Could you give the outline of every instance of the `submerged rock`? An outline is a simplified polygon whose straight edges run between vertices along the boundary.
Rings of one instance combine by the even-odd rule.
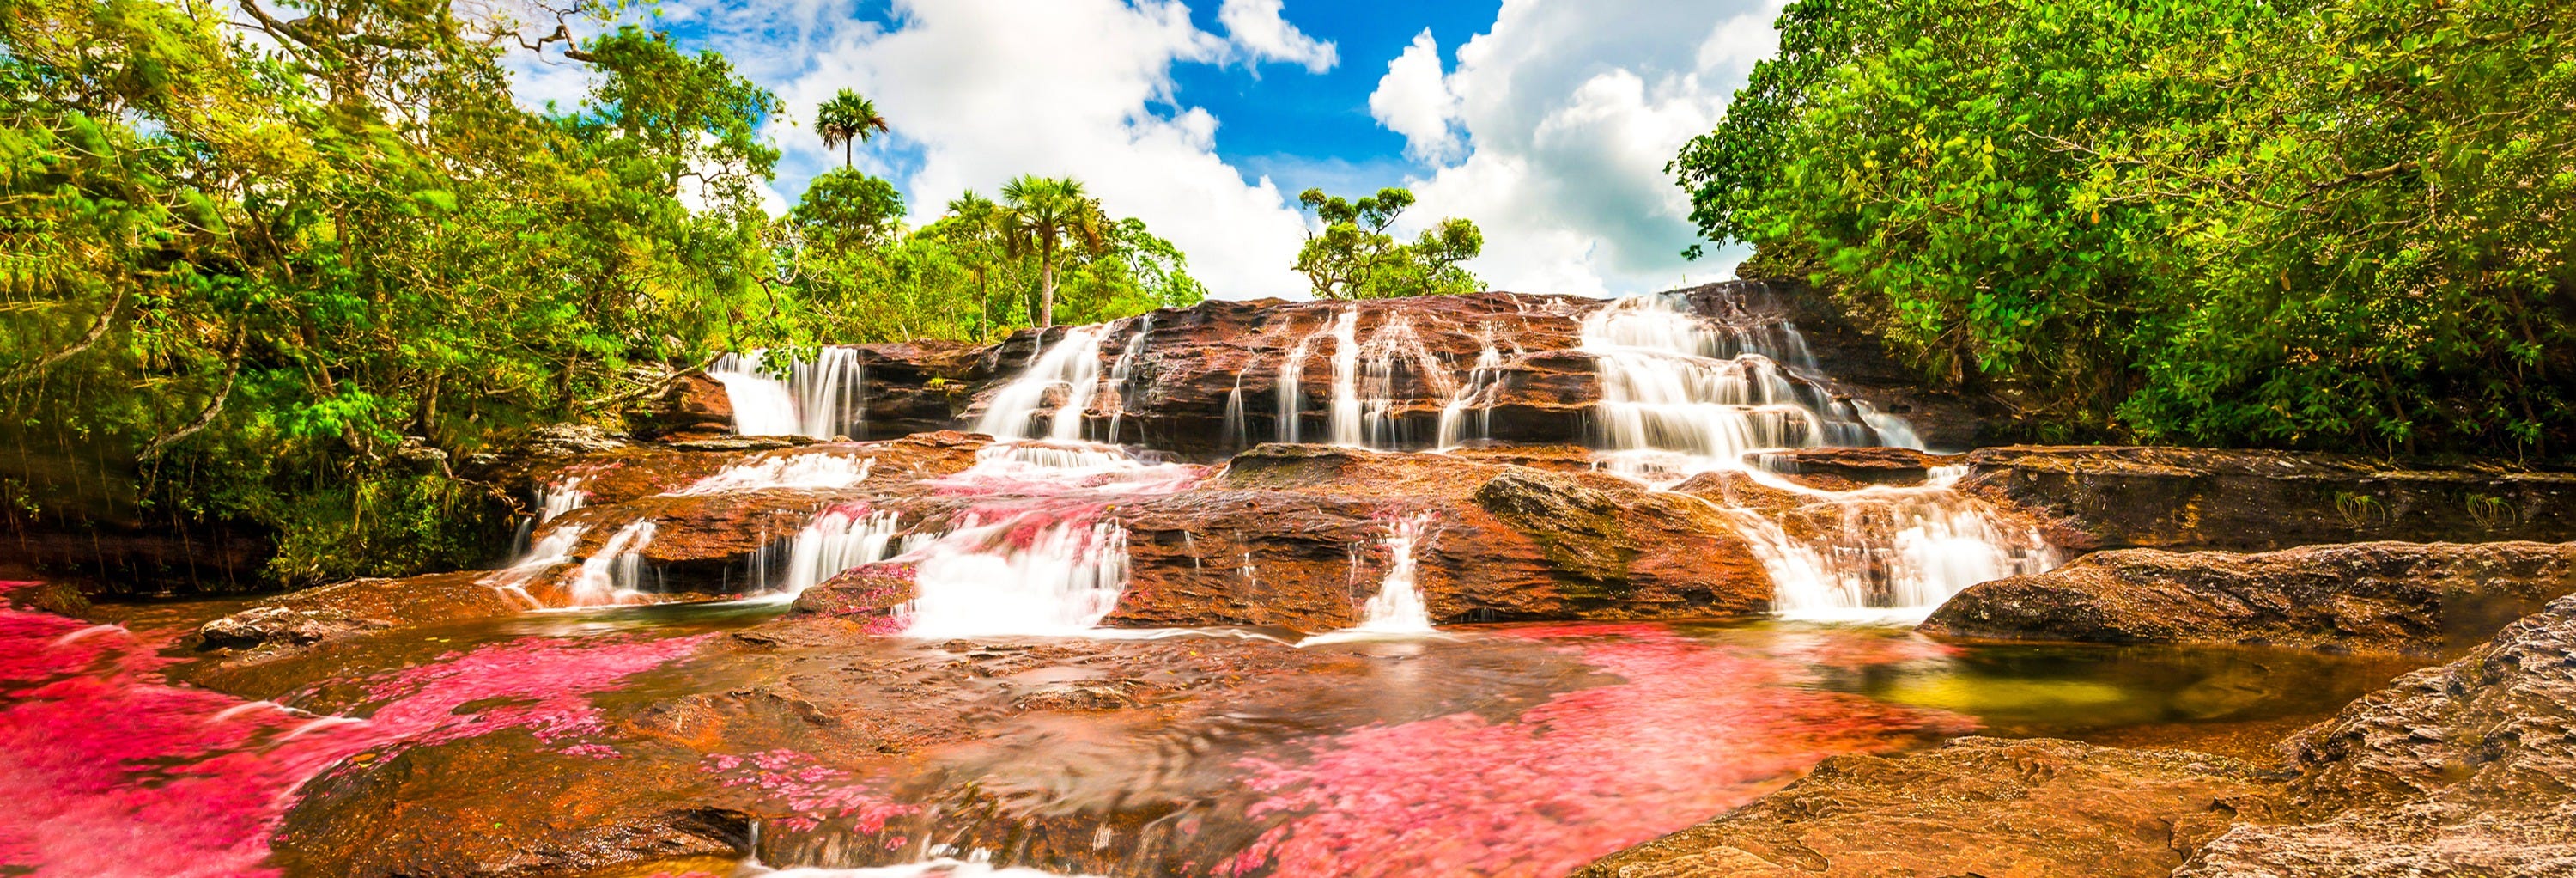
[[[1950,599],[1922,625],[1923,633],[1970,638],[2046,639],[2117,643],[2224,643],[2430,654],[2464,649],[2561,595],[2576,593],[2576,543],[2430,544],[2379,542],[2309,547],[2254,554],[2209,551],[2185,553],[2138,549],[2094,553],[2049,571],[1979,584]]]
[[[2304,545],[2384,540],[2470,542],[2559,539],[2576,530],[2576,473],[2527,472],[2497,468],[2405,469],[2349,455],[2242,450],[2126,447],[2014,447],[1980,449],[1965,456],[1972,473],[1961,487],[2054,518],[2049,535],[2059,546],[2081,550],[2135,547],[2253,551]]]
[[[2260,771],[2238,760],[2187,751],[2125,750],[2050,739],[2015,740],[1959,738],[1936,750],[1900,756],[1841,756],[1826,760],[1790,786],[1722,817],[1602,859],[1575,874],[1579,878],[1747,878],[1809,876],[1864,878],[1949,878],[1953,876],[2160,876],[2183,864],[2186,854],[2248,810],[2259,813],[2268,806]]]
[[[1600,861],[1579,874],[1591,878],[1711,875],[2082,875],[2199,878],[2339,878],[2356,875],[2561,876],[2576,874],[2576,595],[2556,600],[2450,664],[2411,673],[2283,742],[2287,772],[2257,773],[2240,762],[2190,753],[2120,750],[2046,741],[1962,740],[1936,751],[1894,758],[1849,757],[1825,762],[1808,778],[1742,809]]]
[[[207,622],[199,630],[202,647],[212,649],[276,648],[306,646],[394,628],[515,615],[528,607],[484,583],[485,571],[465,571],[393,579],[366,578],[279,595],[257,606]]]
[[[2284,743],[2298,776],[2288,784],[2286,819],[2240,823],[2205,846],[2174,876],[2316,878],[2357,874],[2547,876],[2576,875],[2576,597],[2568,597],[2505,629],[2487,644],[2451,664],[2410,674]]]

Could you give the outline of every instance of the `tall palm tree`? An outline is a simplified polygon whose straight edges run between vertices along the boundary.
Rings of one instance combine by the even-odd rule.
[[[950,222],[941,227],[942,234],[965,260],[976,282],[978,295],[977,340],[982,341],[990,332],[988,277],[998,250],[1003,249],[1006,236],[1006,212],[994,202],[970,189],[945,205]]]
[[[818,107],[815,128],[827,148],[838,146],[844,148],[845,168],[851,167],[854,143],[872,140],[874,135],[889,130],[889,123],[877,110],[872,101],[845,87]]]
[[[1110,226],[1096,199],[1088,197],[1081,183],[1071,178],[1049,178],[1026,174],[1005,184],[1001,191],[1005,204],[1006,239],[1014,255],[1036,252],[1040,258],[1041,278],[1040,328],[1051,326],[1058,256],[1063,250],[1076,249],[1095,255],[1106,253],[1110,243]]]

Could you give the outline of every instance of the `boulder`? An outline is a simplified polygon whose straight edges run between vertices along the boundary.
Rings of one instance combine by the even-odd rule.
[[[488,571],[467,571],[400,578],[365,578],[278,595],[256,606],[207,622],[199,628],[201,649],[291,648],[338,640],[396,627],[414,627],[469,619],[503,617],[521,612],[526,606],[482,582]]]
[[[2436,654],[2463,650],[2557,597],[2576,592],[2576,543],[2429,544],[2380,542],[2306,547],[2255,554],[2129,549],[2094,553],[2046,572],[1991,581],[1971,587],[1943,604],[1918,630],[1953,637],[2061,640],[2118,643],[2219,643],[2289,646],[2328,650]]]
[[[2061,548],[2084,550],[2134,547],[2255,551],[2302,545],[2387,540],[2425,542],[2554,541],[2576,532],[2576,474],[2487,468],[2403,468],[2349,455],[2263,451],[2168,448],[2015,446],[1975,450],[1964,458],[1971,471],[1961,487],[2001,502],[2017,504],[2052,520],[2049,536]]]
[[[1825,759],[1803,780],[1724,816],[1602,859],[1576,873],[1577,878],[1835,878],[1950,878],[1954,876],[2162,876],[2183,863],[2188,852],[2222,831],[2242,813],[2266,810],[2268,789],[2258,769],[2234,759],[2185,751],[2125,750],[2050,739],[2010,740],[1972,737],[1953,740],[1937,750],[1890,757],[1850,755]]]
[[[730,398],[722,384],[702,374],[678,376],[660,396],[630,409],[627,414],[628,426],[635,436],[665,440],[712,438],[731,435],[734,415]]]
[[[2298,776],[2288,784],[2282,819],[2243,822],[2206,844],[2174,875],[2192,878],[2322,878],[2352,875],[2562,876],[2576,874],[2576,596],[2513,624],[2458,661],[2407,675],[2284,743]]]

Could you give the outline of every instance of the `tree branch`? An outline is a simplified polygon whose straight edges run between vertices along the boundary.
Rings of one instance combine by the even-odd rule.
[[[40,377],[53,366],[91,347],[105,334],[122,303],[123,291],[121,287],[106,308],[81,339],[64,349],[48,355],[26,369],[9,377],[9,381],[25,381]]]
[[[213,398],[194,420],[176,431],[157,438],[138,453],[138,459],[147,460],[156,458],[171,445],[209,426],[220,414],[242,366],[244,342],[248,333],[237,331],[228,355],[231,361],[222,385]]]

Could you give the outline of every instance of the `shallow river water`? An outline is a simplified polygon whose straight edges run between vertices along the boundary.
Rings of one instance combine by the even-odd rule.
[[[775,605],[671,606],[560,613],[376,636],[249,670],[193,668],[165,646],[227,604],[100,607],[113,626],[22,610],[0,614],[0,794],[27,805],[0,815],[0,872],[52,875],[220,875],[311,872],[315,853],[271,858],[271,835],[303,829],[285,815],[302,806],[329,818],[332,780],[401,756],[456,780],[405,788],[419,799],[508,795],[491,784],[569,764],[612,789],[757,813],[753,861],[675,859],[631,874],[759,874],[772,867],[905,867],[847,874],[935,874],[960,859],[1078,871],[1123,873],[1553,875],[1759,797],[1834,755],[1907,750],[1965,734],[2063,737],[2133,746],[2181,746],[2267,760],[2266,743],[2383,683],[2404,664],[2267,650],[1940,644],[1898,628],[1780,622],[1467,626],[1430,639],[1357,640],[1293,648],[1258,632],[1170,632],[1127,639],[884,640],[822,649],[759,636]],[[834,718],[791,735],[729,731],[674,745],[650,720],[696,700],[820,674],[826,666],[891,685],[852,693],[805,681],[801,700]],[[912,742],[895,753],[841,753],[859,739]],[[171,681],[196,674],[257,702]]]

